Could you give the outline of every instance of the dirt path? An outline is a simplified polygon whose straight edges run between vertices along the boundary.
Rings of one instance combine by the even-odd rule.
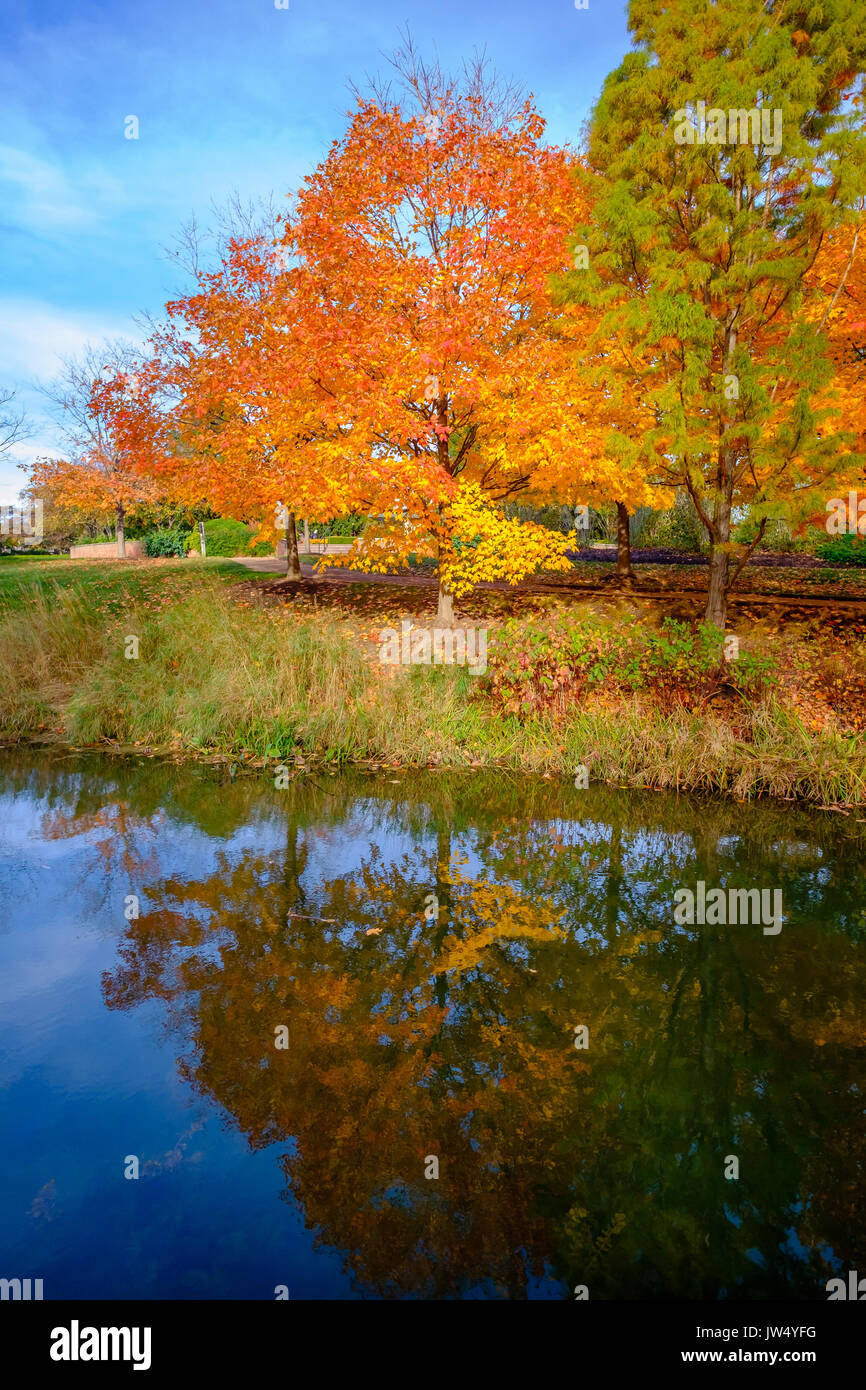
[[[576,575],[561,582],[525,581],[513,586],[501,581],[481,582],[475,591],[512,595],[552,596],[562,599],[597,599],[646,606],[662,605],[671,613],[684,609],[698,613],[704,607],[706,586],[682,584],[670,587],[654,584],[651,578],[639,579],[635,588],[628,590],[619,589],[613,581],[580,580]],[[414,574],[372,574],[334,566],[317,578],[315,565],[301,564],[303,580],[290,583],[283,579],[265,589],[275,596],[293,597],[300,593],[334,594],[339,587],[360,586],[435,591],[438,583],[436,575]],[[866,617],[866,598],[838,597],[832,594],[808,595],[792,590],[765,592],[742,590],[730,595],[729,608],[733,613],[755,608],[776,614],[795,616],[800,609],[803,617],[815,612],[845,613]],[[274,558],[252,559],[238,557],[238,562],[257,572],[285,576],[285,562]]]

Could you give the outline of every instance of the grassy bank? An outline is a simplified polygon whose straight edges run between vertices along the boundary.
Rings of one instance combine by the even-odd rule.
[[[0,612],[0,735],[8,740],[56,739],[78,746],[110,741],[195,755],[225,753],[242,760],[361,761],[423,766],[500,766],[573,778],[577,767],[585,764],[591,779],[626,786],[709,790],[741,796],[799,797],[823,804],[866,804],[866,742],[862,733],[808,719],[773,685],[731,706],[692,708],[646,689],[603,692],[514,713],[496,701],[496,672],[483,682],[460,667],[383,667],[353,622],[331,614],[312,615],[258,604],[251,589],[229,587],[226,574],[198,569],[161,582],[144,595],[134,578],[32,586],[25,596],[8,594]],[[138,658],[127,658],[130,636],[138,639]]]

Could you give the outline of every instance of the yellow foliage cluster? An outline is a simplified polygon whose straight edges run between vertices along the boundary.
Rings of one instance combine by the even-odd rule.
[[[577,543],[576,533],[560,534],[539,525],[508,518],[486,497],[479,483],[461,482],[451,502],[442,504],[436,511],[417,517],[390,516],[370,528],[356,541],[348,554],[321,557],[320,569],[332,565],[347,565],[366,573],[389,573],[406,566],[410,556],[438,558],[443,587],[457,598],[466,596],[481,581],[517,582],[540,570],[569,570],[566,551]]]
[[[577,538],[558,534],[542,526],[506,518],[487,501],[479,485],[470,483],[461,487],[449,510],[451,545],[442,555],[440,562],[443,584],[456,597],[465,596],[478,582],[500,580],[514,584],[539,570],[567,570],[572,566],[565,553]]]

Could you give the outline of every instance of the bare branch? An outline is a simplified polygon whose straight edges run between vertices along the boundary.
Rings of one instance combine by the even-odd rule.
[[[23,409],[14,406],[15,392],[0,387],[0,454],[4,453],[15,444],[29,437],[31,431]]]

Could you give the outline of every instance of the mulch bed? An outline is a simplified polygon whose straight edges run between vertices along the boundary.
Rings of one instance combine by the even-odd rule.
[[[670,548],[657,547],[646,549],[631,549],[632,564],[691,565],[708,566],[708,557],[700,553],[685,552]],[[821,568],[824,562],[809,554],[756,552],[749,561],[749,567],[806,568]],[[617,560],[617,551],[615,547],[589,547],[569,552],[569,557],[579,562],[591,562],[610,563]]]

